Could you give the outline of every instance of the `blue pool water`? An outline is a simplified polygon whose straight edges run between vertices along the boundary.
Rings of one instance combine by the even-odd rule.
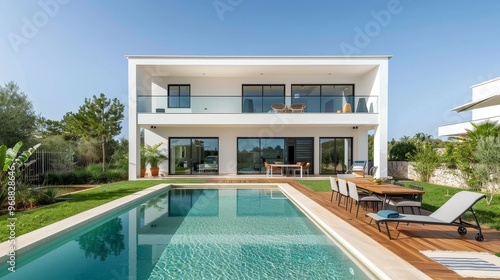
[[[35,252],[18,256],[18,265],[15,273],[8,272],[4,264],[0,273],[1,279],[195,279],[369,279],[366,275],[307,217],[277,189],[172,189],[163,194],[114,216],[84,228]]]

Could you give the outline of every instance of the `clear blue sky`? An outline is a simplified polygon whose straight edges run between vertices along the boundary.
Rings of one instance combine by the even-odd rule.
[[[0,0],[0,84],[15,81],[33,102],[36,112],[47,118],[59,121],[66,112],[77,110],[84,100],[102,92],[127,104],[127,61],[124,56],[129,54],[188,55],[345,55],[352,51],[352,55],[392,55],[389,64],[389,139],[415,135],[421,132],[437,137],[437,128],[441,125],[470,120],[470,114],[450,112],[450,109],[471,100],[471,85],[500,76],[500,0],[481,1],[379,0],[372,1],[216,0],[150,0],[146,1],[90,0]],[[121,135],[126,137],[128,132],[124,129]],[[345,46],[356,48],[347,50]]]

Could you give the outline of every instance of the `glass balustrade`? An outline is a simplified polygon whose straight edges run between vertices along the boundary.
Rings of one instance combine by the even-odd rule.
[[[298,98],[286,97],[253,97],[231,96],[202,96],[180,97],[173,97],[153,95],[143,95],[137,97],[137,109],[138,113],[157,113],[180,114],[225,114],[268,113],[294,113],[298,112],[303,113],[378,113],[378,97],[374,96],[360,95],[352,96],[302,97]],[[295,108],[298,103],[304,104],[303,110],[292,110],[289,108]],[[285,109],[281,106],[273,106],[278,103],[285,104]],[[272,109],[274,108],[280,108],[280,110]]]

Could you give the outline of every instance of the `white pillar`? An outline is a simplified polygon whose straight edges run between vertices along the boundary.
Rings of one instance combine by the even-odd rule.
[[[137,98],[136,71],[136,64],[129,60],[128,65],[128,106],[129,114],[128,112],[129,128],[129,155],[128,172],[129,180],[136,180],[140,172],[140,129],[137,124]]]

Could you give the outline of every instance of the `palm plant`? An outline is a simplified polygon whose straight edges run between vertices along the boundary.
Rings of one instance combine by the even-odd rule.
[[[149,164],[151,170],[152,176],[157,176],[158,174],[159,164],[163,161],[168,159],[168,158],[159,147],[164,143],[160,143],[153,145],[151,145],[145,144],[141,150],[141,164],[143,163],[142,158],[144,158],[144,165]]]
[[[488,121],[480,124],[476,124],[472,123],[473,129],[467,129],[467,135],[464,137],[456,137],[451,139],[456,141],[454,142],[450,142],[448,149],[449,149],[448,161],[457,168],[470,189],[476,189],[480,187],[480,182],[477,170],[473,166],[480,161],[475,152],[478,146],[479,141],[488,137],[492,137],[496,138],[500,137],[500,126],[494,121]]]

